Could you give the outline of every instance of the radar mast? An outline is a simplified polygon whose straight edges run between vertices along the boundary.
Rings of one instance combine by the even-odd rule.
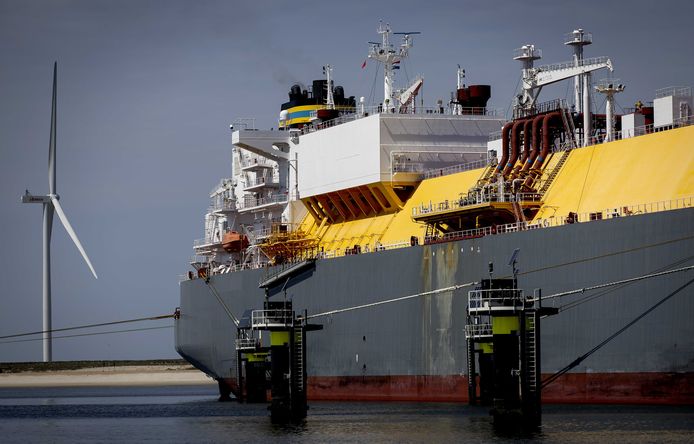
[[[384,97],[382,105],[382,113],[394,113],[396,108],[394,102],[393,91],[394,71],[400,68],[399,64],[404,59],[408,57],[408,51],[412,46],[412,36],[421,32],[392,32],[389,24],[384,25],[381,21],[377,32],[381,34],[382,42],[369,42],[370,46],[368,58],[373,59],[383,64],[384,68]],[[390,42],[390,34],[397,35],[403,35],[402,43],[397,51]]]

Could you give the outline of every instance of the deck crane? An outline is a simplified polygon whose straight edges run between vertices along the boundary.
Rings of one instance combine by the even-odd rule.
[[[412,105],[413,111],[414,113],[414,103],[417,95],[423,84],[423,78],[420,77],[415,80],[412,85],[400,93],[398,100],[400,104],[400,113],[407,113],[410,105]]]
[[[583,80],[582,109],[586,111],[583,114],[584,123],[583,127],[585,136],[591,133],[590,99],[590,73],[600,69],[606,68],[613,72],[612,60],[607,57],[596,57],[567,62],[536,67],[533,66],[533,61],[541,58],[541,52],[532,45],[525,45],[516,51],[514,59],[523,62],[522,77],[522,93],[517,97],[515,118],[534,113],[537,97],[544,86],[564,80],[581,76]],[[589,143],[588,137],[584,137],[584,145]]]

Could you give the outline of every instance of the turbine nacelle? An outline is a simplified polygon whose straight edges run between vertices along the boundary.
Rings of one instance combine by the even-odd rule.
[[[28,190],[27,190],[23,196],[21,198],[21,202],[24,203],[47,203],[51,200],[49,196],[45,195],[38,196],[36,195],[31,195]]]

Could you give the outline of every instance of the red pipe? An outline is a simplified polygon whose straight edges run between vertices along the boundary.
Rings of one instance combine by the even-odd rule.
[[[508,160],[509,154],[508,150],[509,146],[509,134],[513,126],[513,122],[507,122],[502,129],[502,157],[497,167],[497,172],[500,172],[503,168]]]
[[[521,119],[516,121],[513,125],[512,129],[511,142],[511,153],[507,164],[504,168],[503,173],[504,177],[506,177],[512,169],[516,162],[518,158],[520,141],[520,129],[524,126],[525,119]]]
[[[532,129],[533,119],[526,119],[523,130],[523,139],[524,147],[522,155],[520,159],[521,167],[525,163],[529,156],[531,148],[531,135]]]
[[[541,124],[545,116],[543,114],[532,119],[532,143],[531,147],[532,149],[526,161],[521,170],[522,173],[525,173],[531,168],[539,153],[539,149],[541,145],[540,132],[541,128]]]
[[[529,189],[532,185],[550,151],[552,144],[550,127],[552,120],[561,119],[561,114],[558,112],[552,112],[540,117],[542,118],[542,143],[541,150],[534,161],[531,164],[530,173],[524,182],[522,186]],[[537,135],[536,131],[534,131],[534,135]],[[537,118],[533,120],[539,120]]]
[[[542,131],[542,149],[533,167],[538,169],[541,168],[550,151],[552,141],[550,139],[552,133],[550,130],[550,125],[552,120],[561,119],[561,114],[558,112],[553,112],[546,115],[543,120]]]
[[[531,140],[532,126],[534,119],[525,119],[523,127],[523,148],[520,159],[519,158],[519,163],[513,170],[510,177],[512,179],[518,177],[521,170],[525,165],[526,162],[529,157],[531,149]]]

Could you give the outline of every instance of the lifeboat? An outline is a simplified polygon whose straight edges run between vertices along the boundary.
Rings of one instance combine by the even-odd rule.
[[[223,237],[222,246],[224,250],[230,253],[235,252],[239,252],[247,247],[249,244],[247,237],[244,235],[235,231],[230,231],[225,233]]]

